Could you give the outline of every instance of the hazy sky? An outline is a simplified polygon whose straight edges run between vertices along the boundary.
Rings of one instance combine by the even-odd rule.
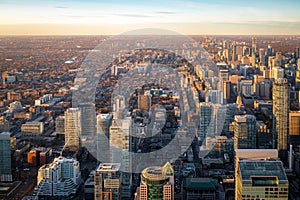
[[[247,1],[241,0],[169,0],[162,1],[154,0],[133,0],[129,1],[115,0],[43,0],[0,0],[0,35],[15,34],[82,34],[118,34],[122,32],[139,28],[164,28],[176,31],[185,34],[300,34],[300,0],[287,0],[283,1],[275,0],[251,0]]]

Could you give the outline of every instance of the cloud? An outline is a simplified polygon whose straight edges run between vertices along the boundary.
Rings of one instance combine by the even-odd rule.
[[[109,14],[112,15],[126,17],[141,18],[145,18],[152,17],[154,16],[139,14],[129,14],[123,13],[125,14],[116,13],[114,14]]]
[[[53,8],[64,9],[69,9],[69,7],[65,6],[56,6]]]
[[[165,14],[170,15],[179,14],[177,12],[167,11],[158,11],[154,13],[159,14]]]

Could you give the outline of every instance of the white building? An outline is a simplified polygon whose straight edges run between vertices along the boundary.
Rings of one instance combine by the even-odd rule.
[[[39,169],[37,179],[37,186],[34,193],[38,196],[40,195],[47,196],[68,196],[72,194],[76,194],[77,189],[80,185],[81,178],[80,167],[79,162],[71,158],[58,157],[54,159],[53,163],[44,165]]]
[[[65,146],[71,150],[77,151],[79,148],[79,137],[81,133],[81,127],[80,112],[78,108],[69,108],[65,113]]]

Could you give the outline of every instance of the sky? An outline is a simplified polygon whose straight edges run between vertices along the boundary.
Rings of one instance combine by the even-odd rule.
[[[200,34],[223,34],[238,35],[242,34],[257,35],[261,34],[266,35],[289,35],[300,34],[300,0],[251,0],[247,1],[243,0],[167,0],[163,1],[153,0],[67,0],[0,0],[0,35],[95,35],[102,34],[106,35],[119,34],[123,32],[141,28],[162,28],[178,32],[178,33],[195,35]]]

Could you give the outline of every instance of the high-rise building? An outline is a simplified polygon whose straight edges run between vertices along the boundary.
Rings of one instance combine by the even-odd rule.
[[[156,199],[167,200],[173,200],[174,198],[174,172],[173,168],[169,162],[168,162],[162,167],[149,167],[143,170],[141,176],[141,183],[140,187],[137,188],[137,198],[135,199],[142,200]]]
[[[255,56],[257,46],[256,43],[256,38],[254,37],[252,37],[252,47],[251,45],[252,49],[252,57],[254,53]]]
[[[80,143],[79,136],[80,138],[81,133],[81,129],[80,110],[77,108],[70,108],[66,110],[65,115],[65,147],[72,151],[78,151]]]
[[[79,136],[95,136],[96,132],[96,121],[95,104],[93,103],[82,103],[78,105],[79,111],[80,109],[81,131],[81,135]]]
[[[98,167],[94,176],[94,199],[97,200],[121,200],[121,198],[120,191],[122,174],[120,170],[121,164],[119,163],[101,163]]]
[[[239,161],[238,166],[238,172],[236,176],[237,187],[236,188],[236,200],[253,199],[279,199],[283,200],[284,199],[288,200],[288,186],[289,184],[281,161]]]
[[[279,152],[279,156],[284,163],[287,161],[288,138],[289,130],[289,91],[288,80],[284,78],[285,79],[276,79],[273,85],[273,97],[272,95],[273,103],[273,142],[274,148],[276,148]]]
[[[296,146],[299,145],[300,145],[300,111],[291,111],[289,114],[289,123],[290,127],[289,132],[289,143]]]
[[[233,56],[232,54],[233,61],[237,61],[238,60],[237,47],[236,45],[233,45]]]
[[[124,112],[123,114],[125,107],[125,97],[120,95],[119,95],[115,97],[114,98],[113,111],[114,111],[113,115],[114,119],[123,119],[123,116]]]
[[[276,150],[250,149],[236,149],[236,160],[235,175],[236,179],[235,184],[235,200],[258,199],[288,199],[288,187],[289,185],[287,177],[281,161],[277,161],[278,152]]]
[[[66,197],[71,195],[75,195],[80,185],[81,181],[80,165],[79,162],[71,158],[58,157],[54,159],[52,163],[44,165],[39,168],[37,179],[37,186],[35,189],[34,194],[37,196],[49,196],[58,198],[62,197]]]
[[[110,158],[109,143],[110,132],[110,128],[112,124],[112,115],[110,114],[101,114],[97,115],[97,160],[101,162],[108,162]]]
[[[131,191],[131,187],[132,183],[131,184],[132,161],[131,154],[130,153],[132,149],[132,143],[130,135],[131,135],[132,130],[131,121],[131,117],[126,117],[125,119],[119,120],[115,120],[110,128],[110,137],[109,141],[110,141],[109,145],[110,145],[111,156],[110,158],[111,162],[117,163],[121,163],[121,165],[120,169],[123,173],[122,174],[122,187],[120,193],[122,195],[122,199],[129,198],[130,198],[132,193]]]
[[[210,90],[208,91],[208,95],[206,101],[207,102],[209,102],[215,104],[223,104],[223,96],[224,96],[222,91],[218,90]]]
[[[283,78],[284,78],[284,69],[279,67],[276,67],[272,68],[272,78],[276,79]]]
[[[65,134],[65,116],[58,116],[55,121],[56,134],[62,135]]]
[[[221,81],[228,81],[229,79],[229,73],[228,69],[220,69],[219,72],[219,77]]]
[[[231,95],[231,82],[229,81],[224,81],[223,84],[223,96],[224,102],[225,104],[229,103],[229,102]]]
[[[256,148],[257,146],[256,141],[257,143],[257,135],[256,120],[255,116],[251,115],[236,115],[234,121],[234,149],[247,149]]]
[[[110,142],[111,158],[111,162],[114,162],[121,163],[122,171],[129,172],[131,171],[131,160],[129,152],[131,151],[131,145],[132,143],[130,139],[131,127],[131,119],[132,118],[128,117],[126,119],[120,120],[115,120],[110,128],[110,136],[109,140]]]
[[[149,109],[151,106],[151,96],[152,98],[151,94],[145,94],[143,95],[138,95],[138,109],[149,110]]]
[[[199,136],[202,142],[207,135],[212,135],[213,133],[213,124],[211,124],[213,120],[213,107],[211,103],[200,103],[200,120],[199,127],[200,125],[199,132]]]
[[[260,66],[264,66],[266,63],[265,50],[262,48],[259,49],[259,54]]]
[[[295,57],[296,59],[300,58],[300,48],[298,47],[299,48],[295,48],[294,55],[295,53]]]
[[[0,167],[0,180],[1,182],[5,182],[12,181],[12,170],[11,153],[10,134],[9,132],[2,132],[0,135],[0,158],[1,162]]]

